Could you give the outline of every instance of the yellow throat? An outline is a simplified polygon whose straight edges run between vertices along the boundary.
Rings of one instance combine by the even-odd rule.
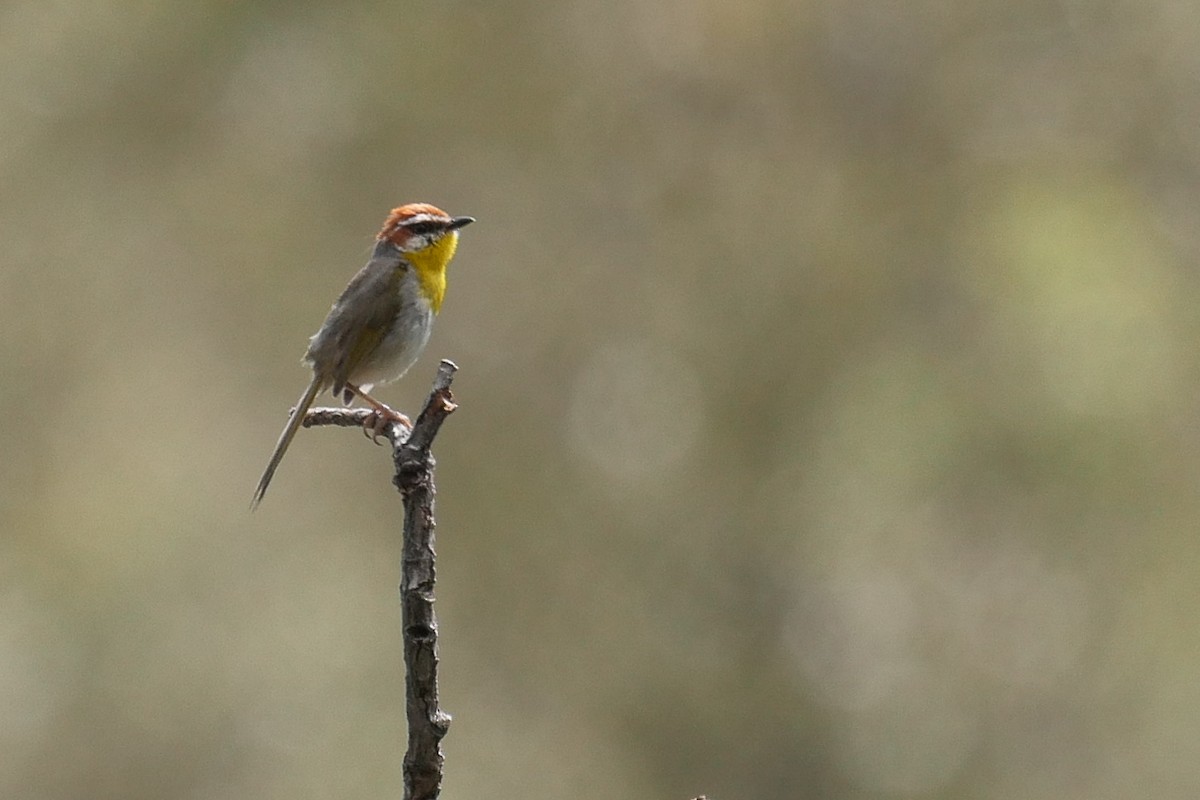
[[[414,267],[418,276],[421,289],[435,314],[439,312],[443,301],[446,288],[446,268],[456,252],[458,241],[458,231],[451,231],[426,248],[404,254],[404,259]]]

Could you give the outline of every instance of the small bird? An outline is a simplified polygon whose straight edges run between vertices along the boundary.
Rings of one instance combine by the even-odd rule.
[[[377,238],[373,253],[367,264],[353,277],[335,303],[317,333],[311,337],[303,362],[313,370],[313,377],[292,412],[250,502],[252,511],[260,503],[278,466],[316,396],[326,388],[349,404],[356,395],[373,408],[381,419],[408,423],[408,419],[368,395],[375,385],[399,379],[417,359],[427,343],[446,290],[446,267],[456,252],[459,230],[476,220],[468,216],[452,217],[429,203],[411,203],[392,210]]]

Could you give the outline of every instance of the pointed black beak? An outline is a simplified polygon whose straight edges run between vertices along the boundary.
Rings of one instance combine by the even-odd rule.
[[[451,219],[449,226],[448,225],[449,230],[456,230],[466,226],[476,221],[475,218],[468,216],[459,216]]]

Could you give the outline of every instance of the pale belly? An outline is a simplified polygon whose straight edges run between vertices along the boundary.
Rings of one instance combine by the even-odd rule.
[[[402,316],[402,320],[380,343],[374,353],[351,374],[350,382],[356,384],[364,391],[370,391],[369,387],[398,379],[413,365],[423,351],[430,337],[434,315],[426,304],[412,304]]]

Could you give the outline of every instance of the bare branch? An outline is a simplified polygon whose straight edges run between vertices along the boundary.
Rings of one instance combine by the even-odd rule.
[[[439,795],[443,771],[443,757],[439,743],[448,730],[451,717],[440,709],[437,679],[437,623],[433,609],[435,580],[434,461],[429,449],[443,421],[456,408],[449,388],[457,368],[452,362],[442,360],[432,391],[410,434],[394,450],[395,484],[403,496],[405,511],[401,593],[408,729],[408,746],[404,761],[405,800],[432,800]]]
[[[323,426],[362,427],[375,413],[372,409],[366,408],[317,407],[309,409],[301,425],[306,428]]]
[[[449,386],[458,367],[448,360],[441,361],[431,394],[411,431],[400,423],[388,423],[377,434],[392,443],[395,474],[393,481],[403,497],[404,517],[400,591],[406,684],[406,707],[408,726],[408,745],[403,761],[405,800],[434,800],[440,792],[444,761],[439,742],[447,733],[451,717],[440,709],[437,679],[437,624],[433,609],[435,580],[434,461],[429,449],[445,418],[456,408]],[[372,409],[316,408],[305,414],[304,427],[328,425],[359,428],[376,417]]]

